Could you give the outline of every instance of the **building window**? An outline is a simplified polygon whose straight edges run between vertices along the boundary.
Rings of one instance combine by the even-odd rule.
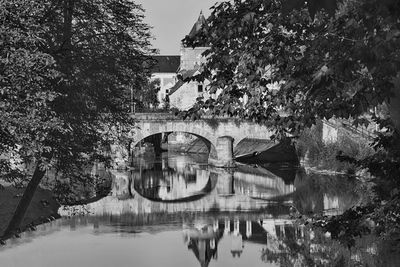
[[[198,88],[198,93],[202,93],[203,91],[203,85],[202,84],[198,84],[197,90]]]

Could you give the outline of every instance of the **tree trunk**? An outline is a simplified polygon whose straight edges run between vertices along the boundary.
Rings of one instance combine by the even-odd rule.
[[[63,7],[63,34],[64,44],[67,49],[66,51],[69,53],[72,45],[71,41],[72,37],[72,22],[74,7],[74,0],[64,0]]]
[[[63,0],[63,32],[62,39],[60,43],[63,53],[63,57],[61,65],[61,70],[67,77],[68,80],[72,74],[72,68],[71,64],[72,60],[72,25],[74,8],[75,0]]]
[[[46,171],[40,168],[40,161],[37,165],[31,180],[28,184],[20,201],[19,202],[14,214],[9,223],[8,226],[3,235],[4,238],[8,238],[14,235],[15,231],[19,229],[24,218],[26,212],[30,204],[38,186]]]

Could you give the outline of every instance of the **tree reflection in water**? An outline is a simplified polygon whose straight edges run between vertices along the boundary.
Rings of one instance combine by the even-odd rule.
[[[97,235],[115,232],[128,237],[132,234],[149,233],[156,234],[169,231],[182,231],[185,246],[190,250],[201,266],[208,266],[213,260],[213,265],[224,264],[227,255],[236,261],[247,259],[247,252],[257,250],[259,257],[251,259],[249,264],[263,261],[278,266],[311,266],[382,265],[382,260],[388,266],[399,258],[389,256],[388,250],[372,236],[367,236],[357,240],[356,246],[350,249],[341,245],[317,229],[312,229],[310,225],[299,224],[292,216],[294,211],[301,214],[339,214],[356,203],[360,197],[357,190],[357,182],[346,177],[310,174],[299,168],[288,166],[257,166],[241,165],[231,171],[205,166],[203,161],[186,156],[175,156],[159,160],[138,162],[131,171],[113,171],[112,194],[98,201],[84,205],[60,208],[59,213],[71,219],[61,219],[55,227],[69,226],[77,231],[84,226],[93,224],[93,232]],[[82,218],[74,214],[86,214]]]

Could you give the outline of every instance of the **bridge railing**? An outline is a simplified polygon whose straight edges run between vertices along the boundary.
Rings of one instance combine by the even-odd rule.
[[[151,121],[164,121],[169,120],[169,121],[173,120],[177,121],[180,120],[184,120],[183,118],[177,115],[175,115],[175,112],[171,111],[166,111],[164,112],[137,112],[133,114],[132,113],[132,117],[138,120]],[[202,116],[200,120],[213,121],[213,120],[218,121],[245,121],[245,120],[233,117],[225,116],[217,116],[219,117],[209,115],[209,116],[205,115],[207,116]],[[186,119],[186,121],[190,121],[190,119]]]
[[[141,113],[136,113],[132,114],[132,117],[138,120],[151,121],[156,121],[177,120],[181,120],[180,118],[173,113],[165,112],[166,113],[157,112],[159,113],[153,112],[145,112]]]

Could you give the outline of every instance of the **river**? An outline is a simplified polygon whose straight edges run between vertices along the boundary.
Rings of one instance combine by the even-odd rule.
[[[340,260],[353,265],[376,264],[378,256],[382,255],[376,240],[368,236],[359,240],[357,249],[349,250],[330,238],[328,233],[323,233],[299,221],[299,214],[336,215],[357,204],[361,197],[357,180],[344,176],[335,176],[309,173],[303,168],[289,164],[251,165],[240,164],[234,169],[222,169],[209,166],[205,155],[163,153],[161,158],[149,157],[137,158],[128,171],[112,171],[112,189],[109,195],[93,203],[68,207],[61,207],[58,212],[63,218],[38,226],[36,231],[22,233],[21,238],[10,239],[5,246],[0,246],[0,267],[25,266],[45,267],[50,266],[250,266],[329,266]],[[386,256],[388,267],[391,260]]]

